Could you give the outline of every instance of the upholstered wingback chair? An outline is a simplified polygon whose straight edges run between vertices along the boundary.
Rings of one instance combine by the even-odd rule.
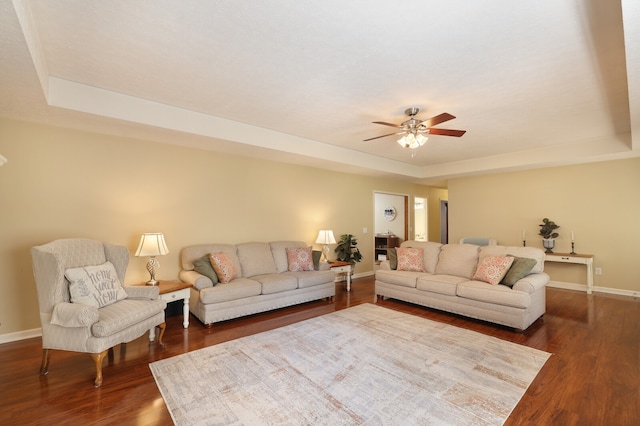
[[[161,346],[165,327],[164,310],[167,302],[159,298],[159,288],[148,286],[122,286],[129,259],[128,250],[124,247],[87,239],[61,239],[31,249],[33,271],[37,289],[42,330],[43,353],[40,374],[47,375],[51,349],[89,353],[94,361],[96,370],[95,387],[100,387],[102,383],[102,363],[109,350],[118,344],[130,342],[156,326],[160,328],[158,341]],[[112,284],[118,288],[101,299],[110,299],[104,307],[92,306],[93,300],[83,300],[90,303],[73,303],[72,290],[77,296],[79,287],[72,287],[65,275],[69,271],[81,271],[104,264],[117,275],[117,280],[107,273],[108,281],[102,281],[97,286],[107,287]],[[105,272],[100,272],[100,277],[104,280]],[[119,297],[110,298],[111,293]],[[79,295],[88,296],[86,291]]]

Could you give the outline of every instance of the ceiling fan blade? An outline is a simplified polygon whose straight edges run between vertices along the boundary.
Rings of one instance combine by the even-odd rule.
[[[397,132],[388,134],[384,135],[378,136],[371,138],[363,140],[365,141],[370,141],[372,140],[381,138],[389,136],[396,135],[404,134],[406,132]]]
[[[448,113],[443,113],[436,116],[426,120],[422,121],[419,126],[427,127],[428,128],[442,123],[456,118],[456,117]]]
[[[466,133],[466,131],[464,130],[443,129],[433,128],[428,128],[430,129],[420,130],[421,133],[425,133],[433,135],[440,135],[449,136],[460,137]]]
[[[378,121],[375,121],[374,124],[378,124],[392,127],[401,128],[402,128],[402,125],[399,125],[391,123]]]

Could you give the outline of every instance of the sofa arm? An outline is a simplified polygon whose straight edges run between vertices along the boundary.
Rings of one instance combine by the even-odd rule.
[[[379,268],[382,270],[391,270],[390,264],[390,260],[380,261]]]
[[[181,270],[179,274],[179,279],[183,282],[191,284],[195,289],[200,290],[206,288],[215,286],[210,278],[195,271]]]
[[[67,327],[88,327],[98,321],[99,318],[98,307],[77,303],[62,302],[55,305],[52,314],[50,322],[52,324]]]
[[[524,277],[516,282],[513,287],[514,290],[523,291],[527,293],[531,294],[535,292],[541,288],[544,288],[550,279],[549,275],[543,272],[537,273],[530,274]]]
[[[122,286],[127,294],[127,298],[136,299],[151,300],[155,300],[159,298],[159,288],[155,286],[137,285],[139,286]]]

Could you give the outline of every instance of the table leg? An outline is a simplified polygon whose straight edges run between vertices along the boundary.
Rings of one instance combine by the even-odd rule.
[[[149,331],[149,341],[152,342],[155,340],[155,327],[151,327]]]
[[[347,289],[348,293],[350,291],[351,283],[351,267],[349,267],[347,273]]]
[[[183,326],[184,328],[188,328],[189,322],[189,297],[185,297],[184,299],[183,310]]]

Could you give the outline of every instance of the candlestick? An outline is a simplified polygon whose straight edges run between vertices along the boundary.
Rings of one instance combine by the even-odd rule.
[[[523,247],[526,247],[526,241],[527,240],[523,239]]]
[[[574,242],[574,233],[572,230],[571,235],[571,241]]]
[[[574,243],[572,240],[571,245],[572,249],[570,254],[574,255],[577,254],[574,250]]]

